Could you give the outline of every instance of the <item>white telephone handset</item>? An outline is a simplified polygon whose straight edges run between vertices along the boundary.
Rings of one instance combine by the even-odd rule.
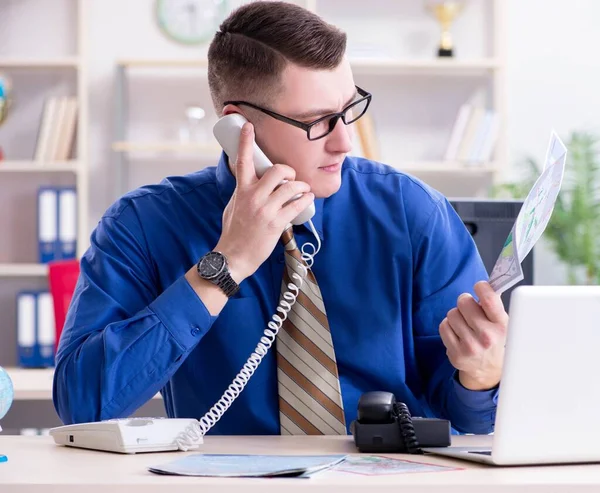
[[[231,164],[236,162],[240,138],[240,134],[242,127],[247,121],[243,115],[237,113],[233,113],[220,118],[213,128],[213,133],[220,145],[228,156]],[[253,160],[257,177],[261,178],[266,171],[273,165],[258,145],[254,142]],[[314,202],[310,202],[312,203],[292,221],[292,225],[299,225],[305,223],[314,216],[315,212]],[[293,200],[301,197],[301,194],[291,199]]]
[[[200,420],[178,418],[170,419],[141,418],[137,419],[124,418],[56,427],[49,431],[54,438],[56,444],[68,446],[125,453],[148,452],[175,450],[186,450],[197,448],[203,441],[203,437],[223,415],[242,391],[273,343],[287,315],[296,301],[301,286],[321,246],[321,240],[311,220],[315,212],[314,202],[292,221],[295,226],[307,222],[317,242],[316,248],[310,242],[302,245],[301,256],[304,263],[298,263],[301,274],[291,272],[292,282],[287,285],[288,291],[284,294],[261,339],[241,370],[220,398]],[[241,128],[247,120],[240,114],[231,114],[220,119],[214,127],[214,135],[231,160],[236,160]],[[259,179],[272,164],[255,143],[253,157],[257,175]],[[312,248],[312,252],[305,251],[306,247]]]

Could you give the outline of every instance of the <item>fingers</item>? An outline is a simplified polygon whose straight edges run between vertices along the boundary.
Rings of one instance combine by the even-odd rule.
[[[473,353],[479,345],[474,332],[467,323],[460,311],[456,307],[448,312],[447,317],[449,327],[459,340],[459,345],[468,353]]]
[[[491,324],[482,308],[472,296],[468,293],[461,294],[457,301],[457,308],[471,329],[477,332],[482,330]]]
[[[480,346],[486,349],[492,346],[499,334],[499,327],[497,323],[490,321],[482,307],[469,293],[465,293],[458,298],[457,305],[458,310],[473,333]]]
[[[268,202],[270,206],[274,207],[278,210],[285,206],[293,197],[310,191],[310,185],[304,182],[298,181],[288,181],[274,191],[269,198]]]
[[[257,192],[259,195],[259,199],[266,202],[275,189],[284,181],[294,181],[296,174],[295,170],[289,166],[281,164],[275,164],[272,168],[268,169],[259,181]]]
[[[502,300],[499,294],[495,292],[489,283],[485,281],[480,281],[475,285],[474,289],[479,301],[480,305],[487,317],[491,322],[506,325],[508,321],[508,315],[505,310]]]
[[[459,342],[458,338],[451,328],[447,316],[441,323],[439,327],[439,331],[442,341],[449,352],[456,352],[458,347]]]
[[[306,209],[314,199],[314,194],[310,192],[306,193],[300,198],[291,202],[287,205],[281,209],[281,212],[279,216],[281,228],[285,227],[285,225],[289,223],[298,216],[298,214]]]
[[[252,183],[256,180],[256,174],[254,166],[253,157],[254,133],[252,123],[245,123],[242,128],[239,143],[237,157],[234,168],[236,179],[238,186],[246,186]]]

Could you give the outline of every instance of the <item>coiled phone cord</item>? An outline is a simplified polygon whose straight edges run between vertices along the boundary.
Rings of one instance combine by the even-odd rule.
[[[254,351],[250,356],[240,371],[218,401],[206,413],[199,421],[194,422],[176,437],[175,442],[181,450],[186,451],[195,446],[223,415],[243,390],[251,377],[274,342],[279,331],[296,301],[300,288],[313,264],[315,255],[320,251],[321,241],[313,223],[309,219],[308,224],[317,242],[317,248],[311,243],[305,243],[301,249],[301,257],[305,264],[299,264],[301,275],[295,272],[291,276],[297,283],[292,282],[287,285],[288,290],[284,294],[281,299],[275,313],[270,321]],[[306,246],[312,248],[312,253],[305,250]]]
[[[406,450],[410,454],[423,454],[423,451],[420,447],[413,424],[411,414],[406,404],[402,402],[396,402],[394,405],[394,411],[398,419],[398,422]]]

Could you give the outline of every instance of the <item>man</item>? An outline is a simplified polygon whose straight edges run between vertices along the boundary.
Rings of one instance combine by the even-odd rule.
[[[300,255],[294,246],[316,241],[305,224],[283,232],[288,224],[314,200],[317,214],[312,219],[322,244],[302,293],[273,345],[240,394],[210,431],[218,434],[347,433],[362,393],[374,390],[390,391],[416,415],[448,418],[457,431],[485,433],[492,430],[502,363],[507,317],[500,299],[485,281],[486,273],[471,236],[444,197],[416,179],[381,164],[347,156],[351,149],[352,121],[364,113],[372,96],[356,86],[345,54],[346,35],[302,8],[286,3],[261,2],[244,5],[223,22],[209,49],[209,83],[217,114],[239,113],[247,117],[235,164],[223,154],[217,166],[128,193],[105,213],[91,237],[91,246],[81,261],[81,273],[60,342],[54,382],[54,405],[65,424],[128,416],[160,390],[169,416],[200,418],[218,401],[256,346],[280,300],[282,280],[288,285]],[[275,165],[259,180],[255,174],[251,155],[254,139]]]

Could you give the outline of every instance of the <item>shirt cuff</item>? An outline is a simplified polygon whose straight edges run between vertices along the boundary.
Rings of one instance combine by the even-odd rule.
[[[186,278],[182,276],[169,287],[148,306],[156,314],[174,338],[186,352],[192,349],[209,330],[217,317],[211,315],[205,305],[190,285]]]
[[[453,382],[454,392],[459,402],[465,406],[477,410],[483,410],[495,408],[497,404],[499,392],[499,385],[490,390],[472,390],[468,389],[461,384],[458,375],[458,371],[456,371],[452,377]]]

